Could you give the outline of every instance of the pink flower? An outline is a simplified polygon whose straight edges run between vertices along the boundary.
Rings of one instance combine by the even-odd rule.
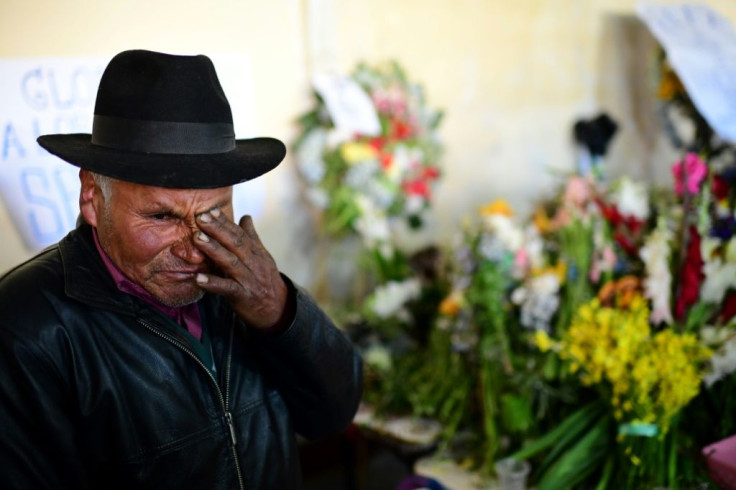
[[[684,161],[679,161],[674,164],[672,168],[672,172],[675,180],[675,190],[678,195],[682,195],[685,190],[690,194],[696,194],[707,173],[707,167],[704,161],[695,153],[687,153]]]
[[[582,209],[592,196],[592,192],[590,182],[583,177],[571,177],[567,184],[563,199],[566,204]]]

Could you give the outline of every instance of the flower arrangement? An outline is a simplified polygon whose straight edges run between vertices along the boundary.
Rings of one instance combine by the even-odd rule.
[[[401,67],[395,62],[381,66],[358,65],[351,77],[369,96],[380,124],[380,133],[375,135],[355,133],[347,134],[334,125],[323,99],[315,92],[315,108],[300,117],[301,132],[294,145],[299,172],[307,186],[306,195],[309,202],[321,212],[323,229],[329,236],[338,237],[353,233],[358,234],[368,247],[391,246],[391,220],[405,221],[411,229],[422,226],[422,216],[431,205],[434,189],[442,174],[440,163],[442,148],[437,132],[443,112],[427,108],[423,87],[409,81]]]
[[[527,223],[517,218],[507,203],[499,200],[481,208],[475,222],[467,223],[460,238],[450,248],[445,271],[448,288],[425,350],[394,360],[388,405],[441,421],[448,447],[463,439],[467,463],[489,474],[494,460],[504,455],[533,459],[536,467],[532,477],[540,488],[566,488],[591,485],[613,488],[691,483],[707,478],[695,448],[729,435],[726,428],[691,431],[681,420],[693,411],[703,420],[734,407],[736,398],[728,392],[736,365],[736,322],[734,316],[733,232],[724,234],[718,217],[727,214],[717,206],[731,206],[724,197],[714,198],[713,167],[707,166],[706,175],[672,190],[652,189],[624,177],[605,185],[588,177],[570,176],[558,196],[538,209]],[[687,154],[673,165],[673,176],[687,161],[706,162],[700,156]],[[730,196],[730,188],[718,195]]]
[[[442,422],[444,446],[468,465],[490,476],[495,460],[508,456],[533,461],[532,483],[539,489],[677,487],[709,480],[701,448],[736,433],[736,298],[736,150],[718,139],[700,117],[694,136],[680,138],[682,157],[672,165],[672,188],[653,188],[624,177],[607,183],[596,173],[568,176],[555,197],[541,204],[529,219],[523,220],[501,199],[484,206],[435,257],[433,273],[415,281],[416,268],[404,264],[369,296],[361,315],[368,321],[390,325],[397,321],[416,324],[416,305],[426,307],[421,341],[390,345],[373,343],[366,360],[380,375],[367,385],[367,398],[381,410],[407,412]],[[663,74],[661,94],[691,117],[698,117],[674,72]]]

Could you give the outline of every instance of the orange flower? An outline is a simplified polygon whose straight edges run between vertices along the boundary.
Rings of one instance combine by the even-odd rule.
[[[439,307],[439,312],[441,315],[453,317],[457,315],[461,309],[464,302],[462,296],[459,292],[454,292],[451,294],[442,301]]]
[[[610,307],[628,308],[634,298],[641,294],[641,279],[632,275],[627,275],[615,281],[609,281],[598,291],[598,298],[602,305]]]

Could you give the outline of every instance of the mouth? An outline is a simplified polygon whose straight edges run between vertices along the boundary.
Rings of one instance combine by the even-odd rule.
[[[207,272],[203,269],[192,269],[190,270],[173,270],[159,271],[158,273],[171,280],[176,281],[192,281],[198,273],[202,273]]]

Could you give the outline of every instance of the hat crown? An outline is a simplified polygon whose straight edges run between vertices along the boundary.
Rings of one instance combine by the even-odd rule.
[[[232,123],[232,114],[228,101],[220,84],[213,64],[209,58],[203,55],[191,56],[174,55],[142,50],[129,50],[116,55],[109,63],[102,76],[98,90],[94,115],[107,116],[135,120],[210,123]]]

